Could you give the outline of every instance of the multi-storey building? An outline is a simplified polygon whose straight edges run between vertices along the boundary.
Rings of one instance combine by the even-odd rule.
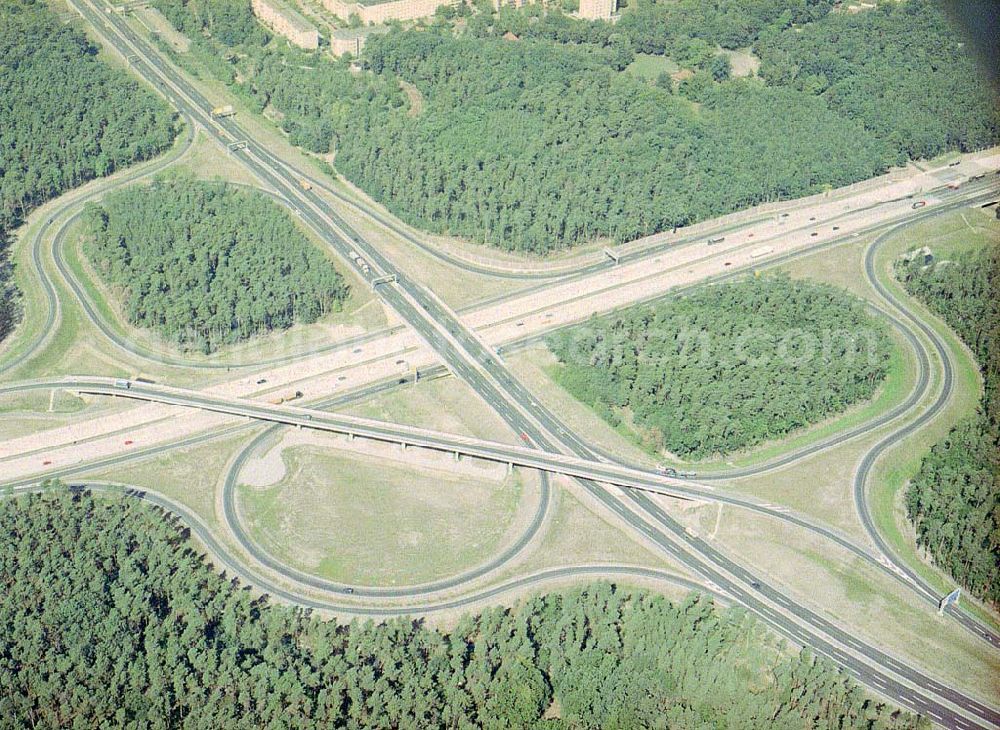
[[[319,34],[316,28],[312,25],[295,10],[280,0],[251,0],[251,4],[254,14],[266,25],[279,34],[287,38],[291,43],[306,49],[317,49],[319,44]]]
[[[382,23],[392,20],[410,20],[433,15],[438,7],[445,5],[457,5],[460,0],[387,0],[383,3],[376,0],[363,0],[359,2],[347,2],[343,0],[322,0],[327,10],[343,19],[347,19],[356,14],[364,24]]]
[[[610,19],[617,9],[617,5],[616,0],[579,0],[579,5],[578,16],[585,19],[595,20],[598,19]]]
[[[355,58],[359,57],[362,49],[368,37],[374,34],[387,32],[388,28],[384,26],[367,26],[369,27],[338,29],[332,32],[330,42],[332,54],[338,57],[346,53],[352,54]]]

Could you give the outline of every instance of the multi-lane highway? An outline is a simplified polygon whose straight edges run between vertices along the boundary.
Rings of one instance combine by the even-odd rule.
[[[82,394],[110,396],[163,404],[197,408],[201,410],[382,441],[446,452],[563,475],[588,478],[619,486],[645,489],[659,494],[685,499],[691,498],[712,499],[713,488],[690,485],[679,479],[651,474],[644,470],[572,455],[433,431],[420,428],[316,410],[205,395],[201,392],[131,381],[117,381],[111,378],[79,378],[69,377],[0,388],[0,392],[16,392],[20,390],[61,388]]]
[[[999,722],[995,710],[943,685],[857,639],[763,583],[723,554],[688,533],[645,494],[630,491],[625,499],[598,483],[625,479],[626,467],[603,464],[586,445],[535,400],[487,346],[438,298],[411,280],[347,224],[320,195],[298,188],[299,175],[252,141],[244,151],[234,153],[265,183],[272,186],[297,207],[304,221],[364,277],[368,273],[349,255],[356,250],[372,265],[370,278],[394,274],[397,283],[379,287],[385,302],[435,350],[453,373],[467,382],[517,432],[539,449],[519,449],[518,459],[540,458],[522,452],[547,452],[563,472],[571,466],[586,490],[625,524],[715,584],[793,640],[813,646],[884,695],[952,727],[987,726]],[[74,0],[75,7],[126,55],[137,56],[136,69],[164,89],[181,109],[224,143],[247,139],[234,120],[211,120],[209,104],[118,18],[101,13],[101,8],[85,0]],[[658,487],[666,481],[629,473],[627,479],[642,478]],[[317,427],[313,414],[308,417],[306,425]]]
[[[628,467],[595,458],[580,458],[484,440],[458,436],[368,419],[326,413],[315,409],[340,406],[393,387],[397,381],[387,381],[319,403],[308,409],[254,403],[238,399],[208,396],[200,392],[136,382],[125,389],[109,378],[62,378],[53,380],[41,380],[0,387],[0,393],[59,388],[85,393],[127,398],[208,410],[270,422],[368,438],[464,455],[631,488],[679,498],[721,503],[746,509],[775,518],[818,534],[872,564],[884,568],[878,557],[839,532],[806,517],[752,497],[710,487],[693,481],[659,476],[637,467]],[[280,566],[251,541],[239,523],[234,504],[235,478],[244,460],[265,437],[266,433],[258,437],[240,455],[230,469],[223,491],[226,521],[243,547],[261,563],[278,571]],[[334,585],[285,569],[286,574],[307,587],[330,587]],[[405,589],[384,590],[372,587],[366,591],[372,595],[397,596],[408,595]],[[36,476],[8,482],[20,486],[37,481]],[[533,523],[539,525],[545,513],[541,505]],[[546,505],[548,483],[542,503]],[[449,579],[449,586],[460,582]]]

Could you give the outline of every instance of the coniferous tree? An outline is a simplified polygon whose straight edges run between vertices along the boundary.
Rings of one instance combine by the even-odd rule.
[[[89,233],[83,248],[104,279],[121,292],[126,316],[133,324],[154,329],[172,341],[187,347],[199,346],[206,352],[269,330],[289,328],[295,322],[310,323],[339,307],[348,294],[348,286],[327,257],[307,240],[285,211],[260,193],[244,191],[222,183],[200,182],[183,175],[158,178],[152,185],[132,187],[110,195],[99,205],[90,206],[87,217]]]
[[[842,730],[926,730],[930,724],[872,699],[835,667],[804,652],[794,657],[777,650],[776,640],[740,609],[721,610],[696,594],[680,602],[603,583],[527,599],[512,608],[491,608],[462,620],[447,634],[407,619],[337,625],[298,609],[274,605],[211,571],[175,519],[130,497],[96,497],[51,485],[49,494],[0,500],[0,712],[6,728],[71,726],[369,728],[668,728],[682,730],[724,726],[740,730],[827,728]]]
[[[831,286],[793,280],[785,276],[766,276],[708,288],[657,305],[634,307],[551,336],[547,343],[563,364],[557,378],[568,390],[616,426],[626,417],[638,427],[645,444],[683,457],[698,458],[742,449],[785,435],[873,396],[885,376],[891,349],[886,327],[869,316],[860,300]],[[746,312],[754,312],[754,322],[749,324]]]
[[[6,0],[0,4],[0,340],[14,327],[18,312],[16,291],[10,279],[11,268],[8,258],[9,234],[33,208],[73,187],[139,161],[149,159],[168,147],[177,133],[175,118],[164,103],[125,73],[109,66],[97,57],[97,50],[80,31],[60,22],[44,2],[36,0]]]
[[[995,605],[1000,604],[1000,416],[1000,250],[992,245],[978,252],[928,266],[917,260],[898,266],[897,272],[908,291],[924,302],[957,332],[976,356],[984,378],[984,396],[977,413],[956,425],[925,457],[916,476],[910,480],[906,495],[906,510],[916,529],[918,544],[929,552],[935,562],[973,594]]]

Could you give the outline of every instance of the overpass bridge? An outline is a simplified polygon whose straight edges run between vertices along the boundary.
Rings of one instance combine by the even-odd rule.
[[[197,409],[355,437],[398,444],[403,448],[412,446],[506,464],[510,469],[516,466],[587,479],[626,488],[637,489],[687,500],[696,499],[715,500],[716,496],[712,487],[630,467],[559,453],[552,453],[531,447],[525,434],[519,435],[525,442],[524,446],[508,444],[364,418],[281,404],[263,403],[206,394],[202,392],[148,383],[101,378],[70,378],[49,382],[49,387],[58,387],[81,394],[115,397]]]

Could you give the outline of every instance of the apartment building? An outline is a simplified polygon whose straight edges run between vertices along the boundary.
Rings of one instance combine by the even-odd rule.
[[[581,18],[591,20],[603,19],[606,20],[610,19],[617,9],[617,5],[616,0],[579,0],[579,9],[577,14]]]
[[[251,0],[252,11],[261,21],[275,32],[285,37],[292,43],[305,49],[317,49],[319,44],[319,34],[316,28],[294,9],[280,0]]]
[[[366,41],[371,35],[388,32],[388,28],[384,26],[370,26],[366,27],[338,29],[332,32],[330,42],[332,55],[339,57],[349,52],[355,58],[359,57]]]
[[[460,0],[387,0],[383,3],[376,0],[365,0],[361,2],[346,2],[342,0],[322,0],[327,10],[345,20],[356,14],[365,24],[386,22],[390,20],[411,20],[419,18],[432,16],[441,5],[457,5]]]

